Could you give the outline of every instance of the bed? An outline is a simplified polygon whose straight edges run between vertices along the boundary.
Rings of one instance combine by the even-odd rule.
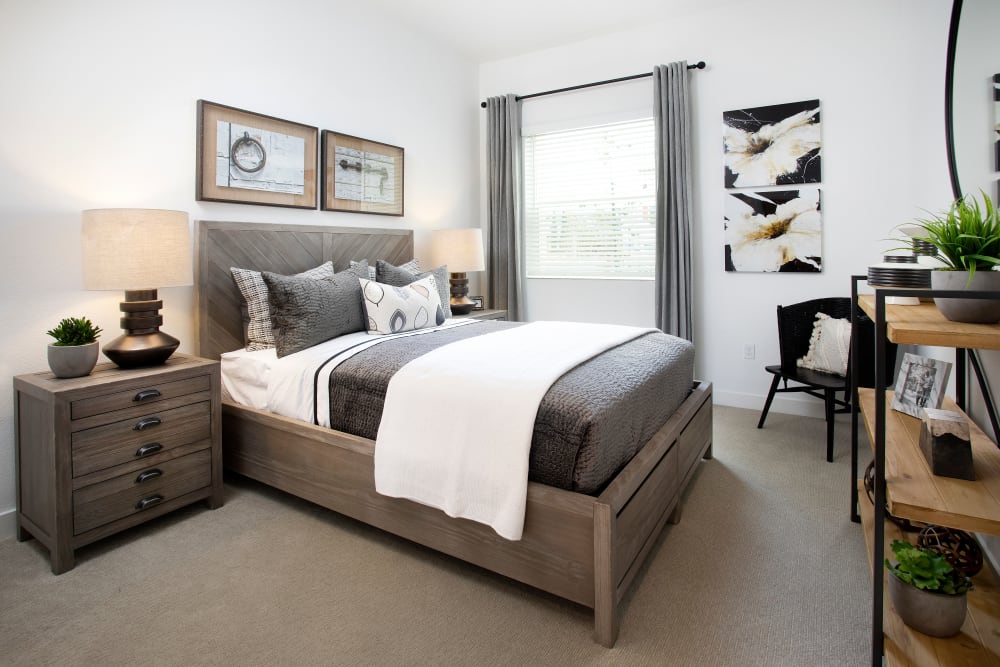
[[[697,471],[698,460],[711,457],[712,433],[711,384],[696,381],[679,407],[595,496],[535,482],[529,482],[523,537],[517,541],[504,540],[486,525],[450,517],[438,510],[411,501],[380,495],[374,489],[374,442],[370,439],[277,415],[223,398],[223,449],[226,468],[365,523],[593,609],[596,641],[611,648],[618,634],[621,601],[638,574],[665,523],[679,521],[683,491]],[[294,275],[331,259],[338,270],[358,258],[381,259],[399,265],[413,257],[413,236],[410,230],[198,221],[196,225],[195,301],[199,356],[213,358],[244,345],[241,298],[228,272],[232,266]]]

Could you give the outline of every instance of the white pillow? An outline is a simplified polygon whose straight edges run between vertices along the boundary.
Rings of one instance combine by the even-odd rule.
[[[442,324],[445,320],[437,285],[433,274],[407,285],[399,287],[359,278],[361,286],[367,318],[367,331],[373,334],[387,334],[415,330]]]
[[[835,319],[824,313],[817,313],[808,351],[806,355],[796,361],[799,367],[842,376],[846,376],[849,358],[851,331],[850,322],[846,319]]]

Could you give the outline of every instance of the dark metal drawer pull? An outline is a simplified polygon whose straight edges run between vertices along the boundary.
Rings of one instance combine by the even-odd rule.
[[[141,499],[135,506],[135,510],[143,510],[148,508],[159,503],[165,499],[162,495],[157,494]]]
[[[154,416],[152,417],[146,417],[141,419],[134,425],[133,430],[142,431],[148,428],[157,426],[161,424],[161,418]]]
[[[135,453],[135,457],[144,457],[150,455],[159,451],[164,447],[159,443],[150,443],[140,447]]]
[[[162,471],[158,469],[154,469],[146,471],[139,474],[136,479],[136,483],[142,483],[155,478],[162,476]]]
[[[139,392],[131,399],[135,402],[141,402],[150,399],[160,397],[161,395],[160,391],[156,389],[146,389]]]

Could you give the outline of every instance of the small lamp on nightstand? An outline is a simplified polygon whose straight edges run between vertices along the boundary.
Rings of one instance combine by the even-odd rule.
[[[453,314],[467,314],[473,310],[475,303],[468,298],[468,283],[467,272],[483,271],[485,267],[481,230],[476,228],[438,230],[433,232],[432,241],[435,263],[447,265],[450,275],[450,306]]]
[[[125,290],[125,299],[119,306],[124,315],[120,321],[125,333],[104,346],[103,351],[108,358],[122,368],[153,366],[164,363],[179,346],[178,339],[160,331],[162,301],[157,299],[157,288],[192,285],[193,280],[191,238],[188,217],[186,212],[149,209],[95,209],[82,211],[83,282],[85,290]]]

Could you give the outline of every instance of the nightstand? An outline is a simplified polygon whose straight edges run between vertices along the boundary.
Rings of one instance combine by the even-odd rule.
[[[52,573],[59,574],[75,567],[75,549],[204,498],[211,509],[223,505],[220,376],[219,363],[176,353],[161,366],[124,370],[111,363],[99,364],[90,376],[64,379],[56,378],[48,371],[14,377],[17,446],[17,538],[21,541],[34,537],[50,551]]]
[[[453,318],[464,319],[493,320],[507,320],[507,310],[495,309],[482,309],[484,310],[473,311],[464,315],[452,315]]]

